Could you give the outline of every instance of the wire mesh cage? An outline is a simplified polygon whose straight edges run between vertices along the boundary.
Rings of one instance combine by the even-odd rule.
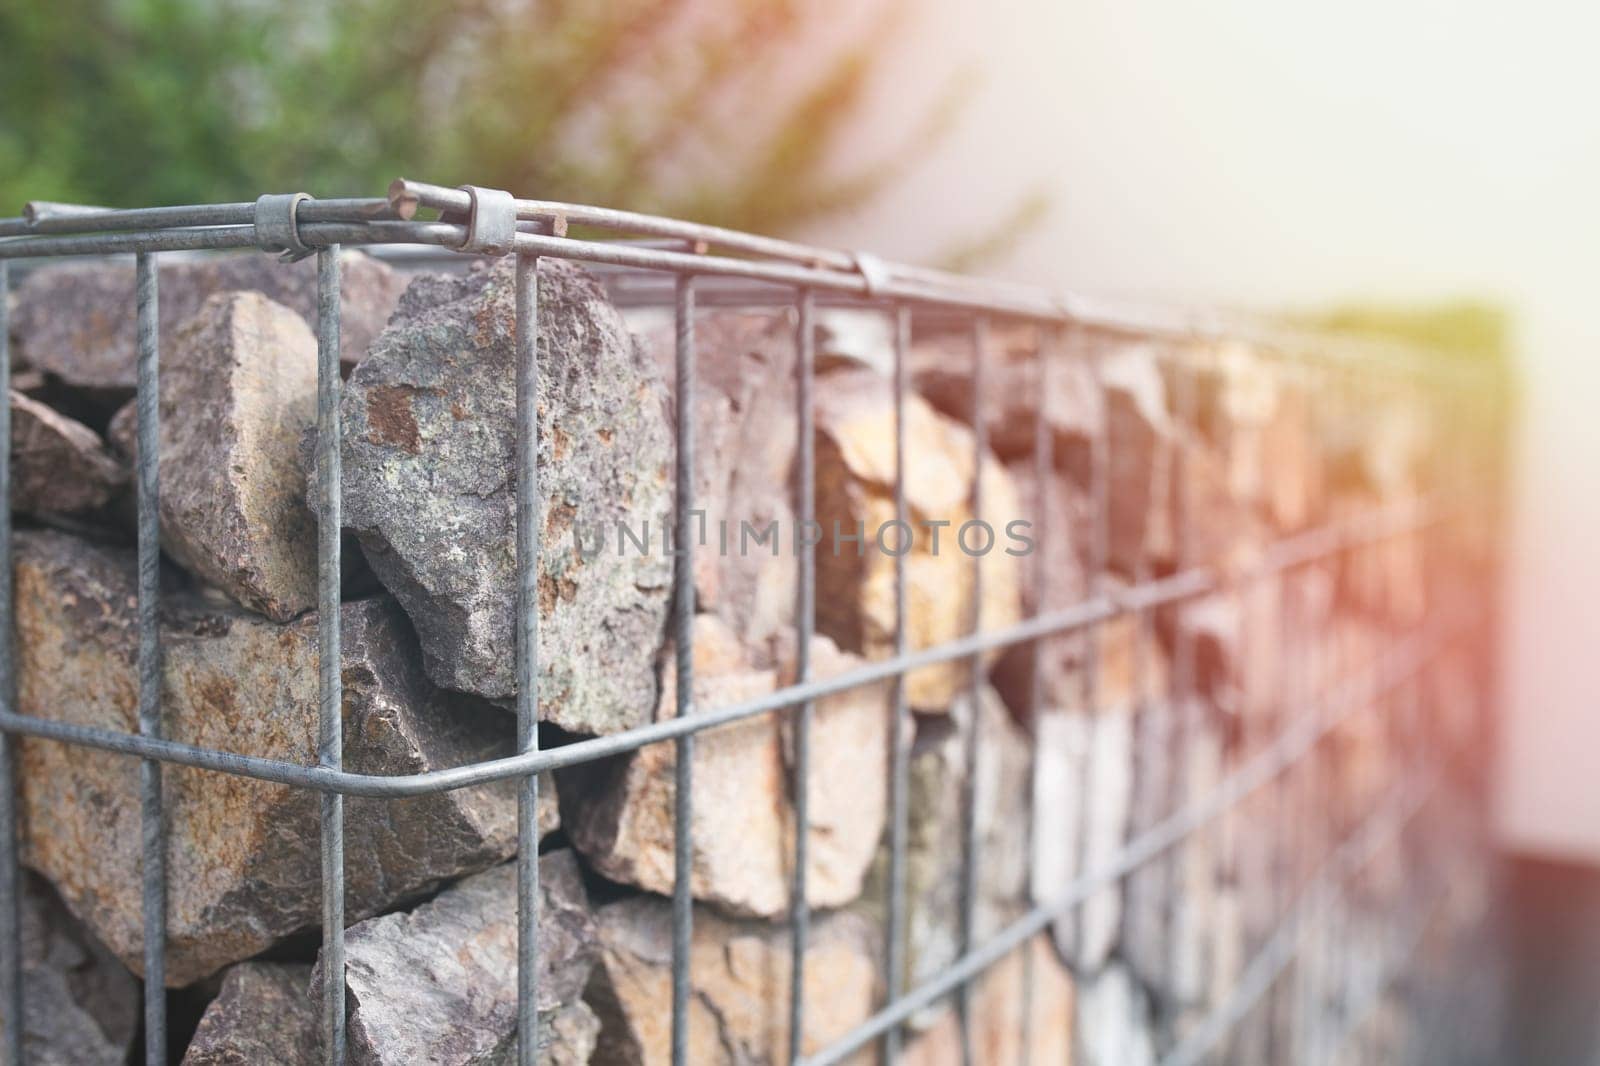
[[[264,195],[257,202],[117,211],[39,202],[0,226],[0,289],[13,261],[132,253],[135,264],[138,732],[81,725],[19,705],[14,640],[0,641],[0,910],[6,1061],[25,1062],[17,746],[42,743],[111,752],[139,763],[144,1062],[167,1062],[168,836],[163,769],[174,765],[306,790],[320,798],[320,1057],[345,1058],[346,797],[392,802],[502,782],[516,789],[516,1062],[540,1062],[540,777],[655,747],[671,750],[670,1046],[649,1049],[646,1061],[694,1062],[696,742],[753,719],[781,723],[790,811],[787,902],[774,929],[788,939],[787,987],[771,1048],[751,1060],[823,1064],[908,1058],[919,1017],[952,1002],[956,1062],[1038,1062],[1076,1044],[1079,1062],[1139,1061],[1093,1029],[1088,1000],[1107,893],[1121,897],[1112,939],[1153,998],[1151,1052],[1162,1062],[1424,1061],[1427,1032],[1394,1014],[1393,987],[1477,876],[1477,783],[1490,730],[1488,700],[1498,456],[1485,420],[1497,401],[1479,373],[1417,351],[1310,334],[1236,316],[1148,311],[890,264],[874,258],[645,215],[397,180],[383,199]],[[343,765],[341,249],[420,246],[429,264],[514,258],[514,299],[514,637],[498,650],[514,675],[515,753],[412,773],[361,773]],[[316,262],[316,761],[306,764],[171,739],[163,733],[160,478],[161,259],[230,248]],[[606,734],[541,745],[541,539],[550,527],[540,491],[541,259],[578,261],[597,272],[615,302],[670,323],[671,401],[669,685],[674,713]],[[696,684],[697,562],[709,551],[695,460],[708,432],[695,403],[701,327],[722,308],[779,310],[793,346],[781,393],[792,425],[790,634],[792,677],[754,696],[707,701]],[[888,689],[877,997],[848,1030],[819,1035],[809,1021],[815,759],[818,703],[872,685]],[[828,322],[873,330],[881,360],[861,359],[888,397],[876,519],[844,552],[876,539],[882,610],[864,659],[842,671],[817,670],[818,625],[836,611],[839,518],[819,496],[818,382],[852,357],[818,341]],[[927,385],[911,362],[921,347],[939,352],[940,407],[967,432],[954,497],[968,523],[1027,531],[1017,611],[990,615],[991,550],[952,553],[963,573],[942,607],[960,614],[947,628],[922,624],[934,604],[912,593],[922,505],[907,497]],[[971,714],[957,738],[959,833],[939,845],[959,866],[953,952],[935,969],[911,965],[914,683],[945,667],[946,701],[965,700]],[[995,815],[976,769],[998,738],[979,712],[997,659],[1022,664],[1007,712],[1030,737],[1021,810]],[[1432,434],[1424,456],[1382,490],[1345,493],[1336,505],[1305,504],[1304,474],[1259,478],[1264,461],[1300,462],[1318,478],[1353,477],[1337,464],[1385,463],[1396,411]],[[1127,730],[1142,760],[1124,831],[1107,841],[1067,825],[1093,805],[1104,729]],[[996,817],[1020,821],[1026,902],[992,922],[980,913],[987,844]],[[1033,947],[1052,938],[1080,985],[1080,1022],[1033,1003],[1043,977]],[[1046,732],[1059,727],[1057,675],[1074,691],[1077,756],[1051,777],[1038,766]],[[1318,443],[1277,435],[1251,413],[1263,389],[1289,398]],[[1078,394],[1103,405],[1090,433],[1059,433],[1052,412]],[[1117,379],[1116,352],[1133,344],[1153,354],[1153,390]],[[1253,523],[1246,552],[1220,498],[1233,494],[1283,520]],[[983,983],[1011,960],[1024,960],[1016,993],[1001,1011]],[[1153,477],[1138,435],[1149,423],[1171,440]],[[990,480],[997,448],[1009,456],[1017,491]],[[0,508],[0,554],[13,558],[11,506]],[[1328,602],[1357,602],[1368,624],[1348,626]],[[0,319],[0,374],[11,374],[10,329]],[[13,617],[12,567],[0,582],[0,615]],[[1050,544],[1081,544],[1078,562],[1062,564]],[[10,458],[0,459],[0,495],[11,500]]]

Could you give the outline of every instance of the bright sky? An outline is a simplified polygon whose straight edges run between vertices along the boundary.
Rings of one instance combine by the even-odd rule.
[[[920,0],[851,154],[878,151],[921,114],[951,71],[972,63],[983,79],[957,130],[895,192],[854,219],[833,221],[810,237],[923,261],[994,223],[1029,190],[1043,185],[1054,200],[1050,218],[992,272],[1084,291],[1273,307],[1367,297],[1389,301],[1480,295],[1500,300],[1516,314],[1526,381],[1516,535],[1508,591],[1513,623],[1507,662],[1508,734],[1502,768],[1501,823],[1519,846],[1600,860],[1600,789],[1594,784],[1600,741],[1600,219],[1600,4],[1535,0],[1514,4],[1461,0],[1350,0],[1334,5],[1278,0],[1128,3],[1124,0]]]

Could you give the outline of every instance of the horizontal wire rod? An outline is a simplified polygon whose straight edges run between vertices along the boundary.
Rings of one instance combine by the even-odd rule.
[[[642,213],[542,200],[516,200],[518,215],[528,220],[557,221],[685,242],[686,251],[518,232],[515,251],[648,270],[740,277],[888,300],[895,299],[1185,341],[1241,340],[1284,351],[1302,351],[1345,362],[1370,363],[1389,369],[1465,375],[1485,372],[1476,364],[1423,359],[1416,347],[1294,329],[1267,318],[1189,309],[1154,308],[1107,301],[1078,294],[1058,295],[1026,286],[877,261],[857,254]],[[253,202],[115,210],[34,200],[20,217],[0,219],[0,258],[257,247]],[[464,245],[468,230],[453,219],[471,208],[469,192],[398,178],[386,198],[307,199],[295,210],[303,245],[417,243],[455,249]],[[452,222],[417,222],[413,215],[424,206],[449,212]],[[696,254],[698,249],[717,247],[753,258]]]
[[[1471,627],[1464,624],[1408,639],[1384,657],[1385,667],[1370,671],[1361,681],[1347,680],[1336,698],[1323,700],[1316,712],[1284,730],[1268,747],[1197,802],[1180,809],[1127,843],[1110,861],[1074,880],[1052,899],[1043,902],[943,970],[940,975],[911,990],[817,1054],[796,1062],[795,1066],[833,1066],[844,1061],[894,1027],[973,980],[1088,897],[1160,855],[1286,771],[1352,715],[1371,706],[1378,696],[1405,682],[1429,664],[1453,638]]]
[[[926,667],[1112,620],[1130,612],[1158,607],[1214,591],[1228,582],[1207,567],[1199,567],[1109,595],[1103,595],[1005,627],[960,638],[932,647],[882,660],[848,672],[783,688],[753,699],[555,748],[411,775],[371,775],[248,756],[9,712],[0,713],[0,730],[324,791],[380,798],[430,794],[552,770],[633,751],[646,745],[710,729],[764,713],[785,712],[802,701],[821,699]],[[1231,577],[1237,581],[1297,567],[1364,544],[1420,529],[1445,519],[1447,511],[1425,499],[1381,509],[1382,521],[1362,521],[1358,537],[1343,531],[1348,522],[1287,538],[1268,550],[1261,564]]]
[[[256,206],[254,202],[124,209],[116,209],[32,200],[25,206],[22,218],[0,220],[0,236],[13,236],[123,231],[159,228],[237,225],[253,225]],[[400,220],[384,198],[309,200],[298,205],[297,218],[302,223],[359,221],[385,219]]]
[[[769,258],[846,271],[855,270],[855,258],[850,254],[719,227],[629,211],[553,201],[520,199],[515,200],[518,219],[556,221],[633,234],[681,239],[692,244],[707,244]],[[465,213],[473,206],[470,194],[465,189],[440,186],[401,178],[391,183],[387,204],[399,219],[412,219],[419,206],[442,211]]]

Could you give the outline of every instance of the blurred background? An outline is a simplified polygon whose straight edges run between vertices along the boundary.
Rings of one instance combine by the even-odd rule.
[[[1245,307],[1336,330],[1395,334],[1434,343],[1450,358],[1492,360],[1514,367],[1516,492],[1507,576],[1498,809],[1505,899],[1496,931],[1505,968],[1506,1044],[1481,1061],[1585,1062],[1600,1004],[1600,803],[1592,770],[1600,734],[1600,501],[1600,423],[1588,406],[1600,393],[1600,111],[1600,6],[1548,0],[1512,5],[1440,0],[1353,0],[1337,5],[1227,0],[1207,4],[1037,0],[623,0],[602,4],[516,0],[0,0],[0,214],[33,197],[119,206],[250,199],[266,189],[371,196],[400,173],[446,184],[471,181],[536,196],[647,210],[1091,293]]]

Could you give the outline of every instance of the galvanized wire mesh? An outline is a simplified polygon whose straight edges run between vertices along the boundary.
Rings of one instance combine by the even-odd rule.
[[[1177,568],[1118,590],[1097,581],[1066,607],[1040,595],[1034,614],[1004,628],[982,629],[975,606],[965,637],[914,650],[908,642],[905,559],[896,557],[893,654],[839,676],[812,677],[809,651],[817,610],[814,554],[799,552],[795,680],[774,692],[721,707],[695,707],[693,620],[696,305],[789,304],[796,308],[797,522],[816,523],[813,393],[818,303],[847,306],[886,317],[893,346],[895,516],[905,522],[907,358],[915,322],[935,322],[968,338],[976,470],[986,455],[986,332],[1000,319],[1037,326],[1040,392],[1050,394],[1053,369],[1076,359],[1098,369],[1096,337],[1141,337],[1166,341],[1179,422],[1194,422],[1196,351],[1212,340],[1246,340],[1328,395],[1359,406],[1367,392],[1402,392],[1446,424],[1482,396],[1472,374],[1408,350],[1299,334],[1245,319],[1136,310],[883,263],[874,258],[631,213],[397,180],[386,198],[318,200],[297,194],[231,204],[118,211],[39,202],[0,226],[0,291],[12,260],[133,252],[137,265],[138,381],[139,733],[118,733],[18,714],[10,628],[0,654],[0,930],[7,1061],[23,1061],[14,744],[19,735],[116,752],[141,760],[146,1062],[166,1062],[165,888],[161,769],[167,762],[314,790],[321,794],[323,964],[330,975],[344,972],[343,797],[405,798],[499,780],[519,781],[519,1062],[533,1064],[538,1050],[535,977],[539,938],[536,805],[539,773],[665,743],[676,745],[671,1061],[689,1060],[693,746],[699,733],[758,715],[786,715],[793,731],[794,875],[788,925],[793,944],[788,1059],[823,1066],[878,1046],[895,1062],[906,1022],[929,1004],[956,999],[965,1062],[975,1061],[969,993],[980,976],[1104,888],[1142,870],[1164,870],[1166,892],[1181,895],[1180,856],[1206,833],[1237,853],[1241,804],[1268,796],[1283,853],[1278,912],[1229,989],[1166,1039],[1162,1062],[1179,1065],[1229,1057],[1264,1011],[1289,1011],[1322,1057],[1389,1055],[1362,1033],[1365,1016],[1426,930],[1443,885],[1416,885],[1417,907],[1391,908],[1397,934],[1358,954],[1348,898],[1367,861],[1472,776],[1465,757],[1439,746],[1423,681],[1441,650],[1486,635],[1482,596],[1435,595],[1425,618],[1371,662],[1316,662],[1307,650],[1281,654],[1274,700],[1282,728],[1229,744],[1219,785],[1195,796],[1178,789],[1166,814],[994,935],[979,938],[974,917],[981,846],[970,774],[961,849],[963,881],[958,960],[917,987],[903,987],[910,717],[904,678],[927,665],[970,660],[970,694],[976,706],[984,652],[1051,641],[1084,640],[1087,705],[1098,700],[1097,629],[1132,615],[1144,647],[1157,626],[1208,594],[1285,586],[1293,575],[1402,535],[1446,536],[1464,518],[1481,523],[1494,503],[1467,448],[1427,495],[1285,537],[1243,571],[1202,560],[1184,533],[1196,502],[1184,487],[1177,506]],[[517,754],[409,776],[367,776],[340,767],[340,247],[389,244],[431,246],[439,256],[516,256]],[[161,737],[159,599],[158,256],[179,251],[248,249],[318,260],[319,728],[314,766],[177,744]],[[671,305],[676,349],[676,545],[672,635],[675,641],[677,717],[542,751],[539,747],[537,564],[542,510],[537,491],[538,271],[540,257],[571,259],[606,269],[618,300]],[[810,723],[817,699],[882,680],[892,684],[884,998],[866,1022],[823,1049],[804,1048]],[[1348,722],[1378,710],[1400,756],[1384,795],[1363,810],[1343,811],[1330,784],[1327,744]],[[1140,713],[1165,717],[1171,743],[1180,749],[1200,726],[1194,643],[1177,624],[1170,701]],[[1105,435],[1092,442],[1092,576],[1104,571],[1113,483]],[[344,1061],[345,1002],[341,980],[324,981],[324,1055],[330,1064]],[[1042,417],[1035,420],[1038,536],[1049,537],[1050,446]],[[0,451],[0,557],[10,559],[9,459]],[[0,385],[9,383],[5,301],[0,303]],[[12,617],[10,566],[0,570],[0,618]],[[964,757],[974,767],[985,737],[971,728]],[[1445,594],[1465,576],[1455,571],[1434,578]],[[982,514],[981,478],[973,478],[971,513]],[[612,235],[609,239],[569,236],[568,226]],[[9,409],[0,403],[0,439],[9,438]]]

